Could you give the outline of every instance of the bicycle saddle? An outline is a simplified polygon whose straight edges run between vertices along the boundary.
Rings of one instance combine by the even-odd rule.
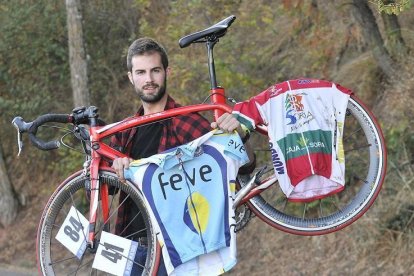
[[[204,42],[207,40],[211,39],[215,40],[225,35],[226,32],[228,28],[229,28],[236,18],[233,14],[225,19],[219,22],[208,28],[198,32],[190,34],[181,38],[179,41],[179,45],[182,49],[190,45],[191,43]]]

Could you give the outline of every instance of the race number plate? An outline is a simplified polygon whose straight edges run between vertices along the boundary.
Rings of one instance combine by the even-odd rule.
[[[76,208],[72,206],[64,222],[60,228],[55,238],[66,247],[70,251],[80,259],[85,251],[87,242],[86,240],[89,222]]]
[[[94,257],[93,268],[116,275],[130,276],[134,260],[138,245],[138,243],[134,241],[123,238],[107,232],[103,231],[101,237],[95,258]]]

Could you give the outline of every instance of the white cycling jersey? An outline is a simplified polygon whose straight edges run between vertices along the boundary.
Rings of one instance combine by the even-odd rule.
[[[213,131],[189,143],[160,154],[132,162],[129,169],[125,171],[125,176],[130,179],[140,187],[144,195],[157,236],[160,242],[167,271],[169,275],[219,275],[231,269],[236,263],[236,244],[234,211],[232,207],[235,190],[235,181],[239,167],[248,162],[248,158],[240,138],[237,134],[219,134]]]
[[[238,117],[239,121],[252,129],[258,124],[267,125],[273,164],[281,189],[290,200],[307,201],[323,197],[340,191],[344,188],[345,180],[345,161],[342,141],[343,129],[347,104],[352,91],[332,82],[313,79],[300,79],[286,81],[272,86],[247,101],[236,104],[233,111]]]

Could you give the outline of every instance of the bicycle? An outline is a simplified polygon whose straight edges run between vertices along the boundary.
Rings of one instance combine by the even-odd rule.
[[[63,141],[44,141],[36,136],[38,128],[47,123],[71,123],[74,127],[72,132],[81,143],[85,156],[84,168],[71,175],[58,186],[46,205],[40,220],[37,236],[37,257],[39,272],[46,275],[92,272],[99,273],[91,266],[103,231],[114,233],[115,215],[123,203],[118,201],[119,191],[125,192],[132,200],[139,211],[137,216],[141,216],[145,224],[141,231],[145,234],[136,241],[146,251],[145,258],[139,265],[143,274],[156,274],[160,260],[160,249],[144,204],[142,194],[135,184],[129,181],[121,183],[114,172],[103,161],[126,156],[108,145],[104,139],[120,131],[171,118],[185,113],[208,111],[213,113],[216,120],[223,112],[232,112],[232,107],[228,104],[224,89],[217,84],[213,53],[214,46],[224,36],[236,17],[230,16],[206,29],[180,38],[179,45],[183,48],[195,43],[205,43],[207,48],[210,82],[210,103],[195,104],[148,115],[133,117],[108,125],[99,119],[98,109],[93,106],[74,109],[71,114],[45,114],[30,122],[26,122],[20,117],[16,117],[12,122],[18,131],[19,155],[22,149],[21,134],[27,132],[33,145],[42,150],[50,150],[58,148]],[[266,126],[260,126],[252,133],[251,142],[254,146],[258,162],[269,162],[271,169],[266,170],[261,165],[250,175],[239,175],[236,201],[238,217],[236,231],[242,230],[253,214],[269,225],[279,230],[298,235],[321,235],[340,230],[357,220],[369,209],[378,195],[385,177],[386,167],[386,151],[384,139],[379,125],[371,112],[354,94],[349,100],[344,129],[344,144],[347,169],[345,190],[340,193],[311,202],[290,202],[277,186],[277,179],[271,165],[270,149],[263,149],[268,142]],[[67,249],[55,239],[61,228],[69,238],[86,243],[84,253],[79,258],[67,253]],[[128,256],[108,245],[106,253],[108,258],[117,261]],[[81,221],[79,213],[88,218],[86,222]],[[80,211],[71,213],[72,206]],[[132,239],[135,232],[125,238]],[[69,217],[69,222],[64,221]]]

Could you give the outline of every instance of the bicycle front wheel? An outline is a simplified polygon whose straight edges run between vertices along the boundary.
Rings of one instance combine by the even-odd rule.
[[[88,192],[85,188],[88,184],[89,179],[80,172],[76,173],[64,181],[53,194],[44,209],[38,230],[37,241],[37,256],[39,272],[44,275],[108,275],[92,267],[101,235],[103,231],[118,235],[130,240],[138,241],[138,249],[133,261],[133,268],[134,275],[149,275],[154,273],[158,267],[159,257],[159,248],[140,190],[132,182],[121,183],[114,173],[102,169],[99,173],[100,184],[106,183],[110,192],[108,200],[109,214],[107,221],[103,221],[101,199],[99,200],[95,230],[95,249],[87,248],[81,257],[77,257],[59,242],[56,237],[69,212],[73,207],[86,218],[89,219],[89,201]],[[137,211],[135,216],[128,225],[124,225],[123,228],[116,227],[118,213],[121,208],[133,208]],[[129,230],[134,221],[139,221],[140,229]],[[81,239],[85,239],[85,235],[79,235]],[[123,192],[124,198],[119,198]]]
[[[277,182],[262,192],[248,201],[248,206],[258,217],[271,226],[286,232],[299,235],[321,235],[337,231],[351,224],[363,215],[370,207],[378,195],[385,177],[386,169],[386,151],[384,139],[379,125],[371,113],[358,98],[352,96],[348,103],[347,111],[344,128],[343,142],[345,154],[346,173],[345,177],[346,181],[345,189],[337,194],[310,202],[292,202],[288,200],[281,190]],[[258,162],[262,160],[271,160],[270,152],[266,150],[257,150]],[[252,145],[256,149],[264,147],[264,135],[260,135],[252,143],[259,143],[262,139],[262,146]],[[245,176],[238,177],[243,187],[249,178]],[[267,173],[274,174],[273,169]],[[272,168],[271,162],[267,166]]]

